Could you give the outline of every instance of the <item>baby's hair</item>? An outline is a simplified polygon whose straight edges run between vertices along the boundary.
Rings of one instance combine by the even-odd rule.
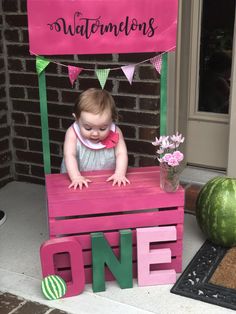
[[[80,116],[82,111],[84,111],[95,114],[101,113],[108,109],[110,109],[112,114],[112,119],[113,121],[117,121],[118,115],[114,100],[111,94],[105,90],[93,88],[89,88],[81,94],[75,104],[74,109],[74,114],[78,120]]]

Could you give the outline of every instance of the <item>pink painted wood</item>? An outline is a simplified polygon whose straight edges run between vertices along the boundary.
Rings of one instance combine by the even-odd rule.
[[[172,226],[166,226],[164,227],[141,228],[137,228],[137,253],[138,275],[138,285],[141,286],[151,285],[166,284],[174,283],[176,280],[176,273],[174,269],[150,271],[150,265],[155,264],[170,263],[172,255],[171,248],[151,249],[151,242],[172,241],[176,240],[177,236],[176,231],[176,227]]]
[[[42,244],[40,250],[40,254],[42,269],[43,277],[54,274],[55,272],[54,257],[57,252],[68,252],[70,257],[70,263],[71,267],[70,274],[70,278],[67,277],[67,289],[66,293],[64,297],[68,297],[80,294],[84,290],[85,282],[84,266],[83,259],[81,244],[72,237],[67,238],[63,237],[65,238],[55,239],[49,240]]]
[[[46,184],[48,199],[49,217],[63,217],[68,216],[94,214],[112,212],[121,212],[133,210],[137,211],[142,209],[153,208],[159,208],[183,206],[184,200],[184,192],[181,186],[176,193],[166,193],[159,188],[159,167],[145,167],[143,168],[130,168],[127,175],[132,184],[120,187],[116,186],[112,186],[111,182],[106,182],[106,178],[111,174],[111,171],[103,171],[85,172],[84,174],[93,181],[87,189],[80,190],[68,189],[69,181],[67,174],[51,174],[46,176]],[[79,209],[78,207],[79,200]]]
[[[71,236],[82,245],[83,253],[83,257],[86,265],[85,272],[86,282],[91,282],[91,244],[90,233],[93,232],[103,231],[110,245],[114,248],[115,254],[119,255],[119,235],[118,230],[128,228],[132,228],[133,246],[133,259],[134,271],[135,277],[137,272],[136,267],[137,254],[136,241],[136,228],[171,225],[175,226],[177,230],[177,240],[160,243],[155,243],[152,247],[161,248],[170,248],[172,252],[172,261],[169,267],[173,267],[179,273],[182,269],[182,247],[184,212],[184,190],[181,186],[176,193],[166,193],[159,188],[159,167],[145,167],[141,168],[130,168],[127,175],[131,183],[130,185],[119,187],[105,181],[112,171],[96,171],[83,173],[93,181],[87,189],[79,190],[68,189],[69,181],[67,174],[51,174],[46,176],[46,184],[48,207],[49,231],[50,238],[65,236]],[[68,275],[70,266],[68,259],[68,254],[57,254],[54,259],[56,271]],[[165,269],[164,265],[158,265],[159,269]],[[113,278],[108,272],[107,278]]]

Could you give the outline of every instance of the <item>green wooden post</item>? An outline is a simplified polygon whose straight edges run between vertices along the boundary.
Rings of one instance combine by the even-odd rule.
[[[160,135],[168,135],[166,134],[167,132],[167,68],[168,54],[166,53],[165,52],[162,56],[161,78],[161,82],[160,101]]]
[[[45,174],[47,174],[51,173],[51,169],[50,150],[49,136],[48,119],[47,100],[46,83],[45,70],[42,70],[38,76],[39,88],[40,107],[41,119],[41,126],[42,138],[43,152],[44,170]]]

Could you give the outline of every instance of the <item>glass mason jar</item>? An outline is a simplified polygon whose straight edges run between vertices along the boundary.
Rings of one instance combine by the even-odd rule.
[[[169,166],[165,163],[160,163],[160,188],[165,191],[169,193],[174,192],[178,189],[179,185],[180,171],[179,167],[173,167]]]

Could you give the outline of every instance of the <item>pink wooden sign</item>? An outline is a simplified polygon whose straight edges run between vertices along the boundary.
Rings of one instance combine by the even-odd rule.
[[[87,54],[123,53],[140,52],[158,52],[174,50],[176,43],[176,36],[178,5],[178,0],[27,0],[30,52],[34,54],[42,55]]]

